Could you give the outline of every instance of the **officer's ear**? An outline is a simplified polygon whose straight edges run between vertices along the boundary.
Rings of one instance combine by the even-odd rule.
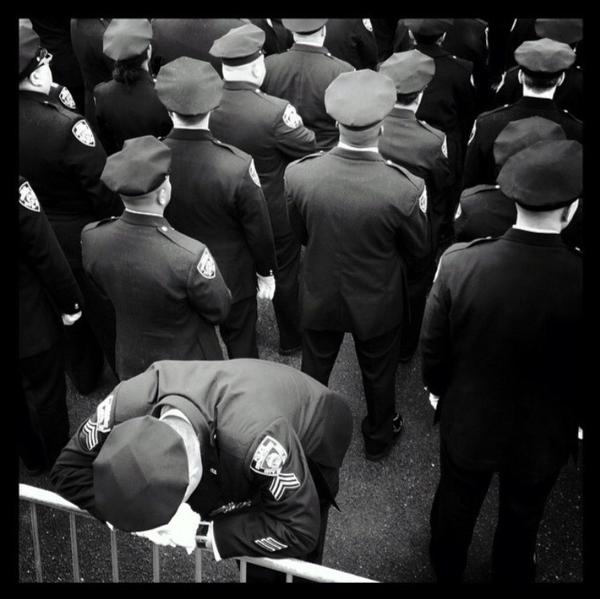
[[[564,208],[561,214],[561,230],[567,227],[570,223],[579,205],[579,199],[577,199],[568,206]]]
[[[560,87],[564,81],[565,79],[565,72],[563,71],[560,76],[557,83],[557,87]]]
[[[523,72],[520,68],[518,71],[518,83],[522,85],[524,80],[523,77]]]
[[[152,46],[150,43],[146,51],[146,59],[149,61],[151,59],[152,55]]]

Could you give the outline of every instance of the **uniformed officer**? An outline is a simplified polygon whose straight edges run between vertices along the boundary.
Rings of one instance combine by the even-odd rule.
[[[504,195],[497,183],[492,185],[484,184],[467,189],[462,192],[455,222],[456,241],[471,241],[477,238],[491,236],[495,237],[503,234],[515,223],[517,214],[515,204]],[[566,139],[564,131],[559,124],[541,117],[535,116],[510,122],[497,137],[494,143],[494,155],[497,171],[501,169],[510,156],[539,141]]]
[[[111,20],[107,18],[97,18],[93,19],[71,19],[71,38],[74,52],[81,70],[85,92],[85,108],[84,113],[87,120],[91,125],[96,130],[95,109],[93,95],[94,88],[101,82],[111,80],[112,62],[103,52],[103,35]]]
[[[532,116],[538,116],[557,122],[564,130],[568,139],[582,140],[583,127],[581,122],[567,112],[558,108],[552,99],[557,87],[564,78],[564,71],[572,65],[575,59],[575,52],[566,44],[545,38],[538,40],[525,42],[514,52],[520,66],[519,80],[523,87],[523,97],[514,103],[482,114],[478,117],[473,126],[466,155],[463,184],[464,189],[480,184],[494,184],[496,179],[496,170],[493,154],[493,145],[497,136],[509,122]]]
[[[540,141],[511,156],[497,177],[502,193],[517,204],[517,223],[501,237],[456,244],[443,255],[437,277],[427,303],[422,335],[423,379],[432,395],[439,397],[435,418],[440,420],[440,482],[432,505],[430,556],[439,581],[457,582],[462,579],[474,525],[494,471],[499,473],[499,513],[492,553],[492,574],[495,582],[524,583],[534,582],[536,537],[547,498],[567,457],[575,452],[585,395],[579,384],[583,377],[582,256],[564,244],[559,234],[572,217],[582,190],[582,145],[572,140]]]
[[[252,157],[234,146],[225,144],[214,138],[209,129],[210,112],[218,106],[221,99],[223,83],[216,71],[209,63],[186,57],[182,57],[162,67],[157,79],[156,88],[159,97],[171,114],[175,128],[164,141],[172,151],[173,201],[165,213],[176,229],[206,244],[214,256],[232,293],[232,306],[228,317],[220,326],[220,332],[229,354],[229,358],[258,357],[256,337],[257,297],[272,299],[275,291],[274,272],[277,266],[268,209]]]
[[[20,455],[29,474],[40,474],[50,468],[68,440],[69,424],[66,403],[65,361],[62,325],[71,326],[81,315],[82,295],[68,263],[33,189],[24,178],[20,175],[18,196],[19,240],[18,272],[19,286],[19,371],[21,398],[19,409],[19,428],[17,439]]]
[[[59,103],[48,98],[53,76],[48,65],[52,57],[40,44],[39,38],[29,26],[21,23],[19,31],[19,169],[35,190],[84,295],[87,307],[86,315],[67,331],[67,367],[74,384],[81,393],[90,393],[102,372],[103,360],[102,351],[89,326],[94,324],[94,330],[101,341],[109,363],[114,364],[114,343],[111,339],[112,330],[109,324],[94,321],[93,317],[99,314],[101,308],[84,276],[81,264],[80,232],[84,225],[96,219],[120,213],[122,205],[117,195],[112,193],[99,179],[106,160],[106,154],[84,118],[76,112],[65,108]]]
[[[456,182],[452,194],[453,203],[450,214],[454,213],[459,196],[459,183],[461,177],[468,135],[475,117],[476,99],[472,76],[473,63],[453,55],[443,47],[446,33],[453,25],[453,19],[405,19],[404,23],[408,26],[416,42],[416,49],[434,59],[435,63],[435,75],[425,90],[416,117],[445,133],[447,137],[447,150],[450,167]],[[445,238],[451,238],[452,231],[447,229],[442,232]]]
[[[383,132],[379,141],[379,149],[383,157],[408,169],[412,174],[425,180],[427,191],[431,244],[430,267],[418,280],[409,281],[408,289],[410,301],[411,323],[401,340],[400,361],[409,361],[416,349],[427,292],[431,284],[435,268],[435,259],[440,229],[448,213],[450,201],[448,194],[454,179],[448,165],[445,134],[424,122],[417,119],[415,115],[427,86],[434,76],[435,64],[433,59],[417,50],[395,53],[380,66],[380,72],[390,77],[394,82],[396,89],[396,104],[383,123]]]
[[[337,142],[339,135],[335,122],[327,112],[324,103],[324,93],[329,84],[341,73],[354,70],[351,65],[333,56],[323,45],[325,40],[327,19],[282,19],[283,25],[293,32],[295,44],[285,53],[268,56],[265,61],[266,73],[262,88],[266,93],[286,100],[296,108],[306,126],[315,132],[317,147],[324,150],[331,149]]]
[[[116,313],[116,358],[117,374],[121,380],[137,375],[155,361],[163,359],[192,360],[218,360],[223,358],[215,329],[227,316],[231,302],[231,295],[209,250],[205,245],[175,230],[162,215],[171,197],[170,171],[171,150],[151,135],[125,141],[123,149],[108,158],[102,177],[107,186],[121,195],[125,210],[119,219],[108,219],[87,225],[82,232],[83,265],[90,278],[111,301]]]
[[[98,84],[94,89],[95,110],[99,136],[108,155],[121,149],[125,140],[146,135],[158,137],[166,136],[172,128],[172,122],[165,107],[157,97],[148,65],[151,55],[152,27],[148,19],[113,19],[103,35],[103,52],[114,61],[113,77],[111,81]]]
[[[565,76],[563,81],[557,88],[553,99],[559,108],[565,109],[579,119],[583,120],[583,72],[577,60],[564,72]],[[535,31],[540,38],[546,38],[568,44],[573,48],[577,55],[577,44],[583,39],[583,19],[535,19]],[[522,95],[522,86],[518,78],[520,67],[518,65],[511,68],[504,73],[500,84],[494,97],[494,106],[515,103]]]
[[[425,183],[403,167],[382,158],[377,147],[382,121],[392,109],[396,98],[394,82],[386,76],[368,69],[340,75],[326,90],[325,104],[329,114],[340,123],[340,141],[337,147],[327,153],[314,154],[294,162],[286,169],[285,188],[292,227],[306,248],[301,275],[301,325],[303,336],[302,370],[326,385],[346,331],[352,334],[362,374],[368,413],[362,424],[366,455],[369,460],[379,460],[389,453],[402,428],[402,418],[395,410],[395,378],[399,346],[410,318],[406,282],[407,278],[418,278],[429,264],[430,246]]]
[[[332,55],[350,64],[356,69],[363,69],[368,68],[376,70],[378,62],[378,49],[370,19],[336,18],[327,20],[324,46],[330,51]]]
[[[261,52],[265,38],[264,33],[252,23],[233,29],[215,42],[209,51],[223,60],[224,87],[220,105],[210,116],[210,129],[217,138],[250,154],[253,158],[269,210],[277,257],[276,286],[273,304],[279,331],[279,354],[288,355],[301,350],[301,337],[299,329],[298,282],[300,263],[300,244],[290,227],[283,187],[284,168],[294,159],[316,151],[315,134],[304,126],[302,119],[291,103],[259,91],[265,75],[264,57]]]
[[[124,531],[146,531],[139,534],[159,544],[183,545],[191,552],[197,545],[212,548],[216,560],[242,555],[274,558],[294,557],[321,563],[329,506],[334,504],[339,485],[339,470],[352,436],[352,415],[345,399],[305,374],[285,365],[252,359],[239,359],[221,362],[159,361],[138,376],[119,384],[80,427],[63,451],[50,475],[57,492],[98,518]]]

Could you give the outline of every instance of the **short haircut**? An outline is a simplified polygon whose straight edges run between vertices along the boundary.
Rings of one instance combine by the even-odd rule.
[[[526,86],[534,91],[540,92],[545,91],[554,87],[557,85],[562,73],[558,73],[557,75],[552,77],[544,76],[537,76],[533,73],[522,70],[523,76],[523,80]]]
[[[406,105],[410,105],[415,101],[421,92],[417,91],[418,92],[413,92],[406,94],[401,93],[397,93],[396,100],[398,104]]]
[[[440,39],[444,33],[437,35],[426,35],[418,33],[413,32],[413,36],[416,42],[419,44],[431,45],[436,43]]]
[[[140,54],[120,61],[115,61],[113,68],[112,76],[115,81],[122,83],[126,85],[131,85],[140,79],[144,72],[142,65],[147,58],[147,49]]]

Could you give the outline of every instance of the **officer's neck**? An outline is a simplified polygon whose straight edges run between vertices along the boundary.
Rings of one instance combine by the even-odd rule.
[[[523,84],[523,97],[528,97],[553,100],[556,91],[556,87],[549,88],[548,90],[540,91],[541,92],[535,91]]]
[[[379,149],[377,145],[373,146],[367,146],[365,145],[357,146],[341,141],[338,142],[338,147],[349,150],[353,151],[362,152],[379,152]]]
[[[210,112],[200,120],[196,122],[185,121],[180,118],[176,113],[170,113],[173,123],[175,129],[206,130],[210,131],[209,126]]]
[[[162,217],[164,212],[164,208],[159,208],[155,209],[151,207],[141,208],[143,209],[137,208],[134,209],[126,206],[125,211],[135,214],[151,216],[155,216]]]

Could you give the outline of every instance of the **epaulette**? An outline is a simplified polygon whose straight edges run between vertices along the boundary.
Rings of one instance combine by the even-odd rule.
[[[562,109],[562,112],[578,123],[583,124],[583,122],[579,119],[570,113],[569,112],[567,109]]]
[[[450,55],[454,60],[455,58],[456,63],[466,70],[469,74],[472,74],[473,69],[473,65],[472,61],[467,60],[456,56],[457,55]]]
[[[178,246],[196,256],[200,254],[205,248],[204,244],[177,231],[171,227],[164,225],[156,226],[156,230]]]
[[[397,164],[390,160],[385,160],[385,164],[399,171],[414,185],[417,190],[420,188],[419,182],[424,180],[412,174],[409,170],[402,166]]]
[[[306,160],[318,157],[326,153],[322,150],[319,151],[314,153],[312,153],[297,159],[289,164],[288,166],[292,166],[293,165],[298,164]]]
[[[583,257],[583,252],[580,248],[576,246],[572,246],[568,245],[565,244],[567,248],[580,257]]]
[[[463,190],[460,196],[460,199],[466,198],[477,194],[484,191],[489,191],[496,190],[500,188],[500,186],[496,184],[495,185],[487,184],[482,184]]]
[[[223,142],[218,139],[213,137],[212,141],[216,144],[227,149],[234,154],[245,161],[245,162],[249,162],[252,158],[249,154],[234,146]]]
[[[430,124],[423,120],[417,119],[418,123],[422,125],[425,128],[432,133],[439,139],[443,141],[444,137],[445,137],[445,133],[438,129],[430,125]]]
[[[487,237],[478,238],[467,242],[462,242],[456,243],[450,246],[444,253],[444,255],[456,252],[461,250],[466,249],[489,242],[499,239],[498,237],[487,236]]]
[[[500,111],[504,110],[511,105],[507,103],[503,105],[482,113],[475,120],[480,121],[485,118]]]
[[[56,101],[48,100],[43,100],[43,104],[44,104],[53,108],[60,114],[65,117],[71,122],[77,120],[85,118],[78,113],[63,106],[60,102]]]
[[[286,100],[277,97],[267,93],[257,88],[255,91],[256,95],[266,101],[278,107],[285,107],[289,102]]]
[[[111,222],[113,222],[119,218],[119,217],[115,216],[111,216],[106,218],[99,221],[92,222],[85,225],[82,231],[82,234],[88,231]]]

